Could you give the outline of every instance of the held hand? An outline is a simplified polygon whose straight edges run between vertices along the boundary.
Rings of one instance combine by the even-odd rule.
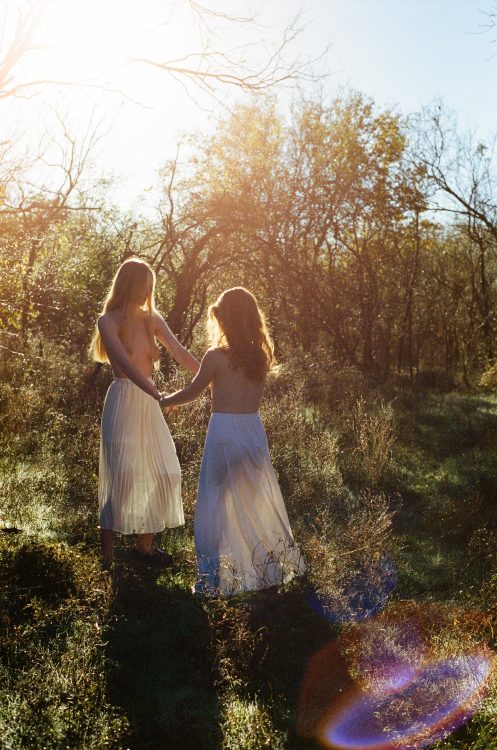
[[[163,409],[166,415],[168,415],[174,411],[177,407],[178,406],[164,406],[164,401],[163,401],[167,396],[166,392],[162,392],[159,397],[159,404]]]

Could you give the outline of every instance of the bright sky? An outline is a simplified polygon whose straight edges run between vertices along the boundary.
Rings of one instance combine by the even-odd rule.
[[[50,12],[38,30],[40,41],[48,47],[25,63],[27,74],[60,79],[89,79],[111,91],[86,86],[83,90],[67,87],[45,89],[41,97],[24,100],[0,100],[0,129],[15,120],[33,143],[52,116],[47,113],[46,102],[63,109],[73,131],[83,133],[93,110],[96,120],[105,114],[108,133],[99,144],[97,168],[120,178],[112,196],[125,207],[146,211],[156,202],[156,196],[157,170],[174,154],[176,143],[182,132],[212,129],[213,115],[203,111],[168,73],[136,64],[122,66],[124,56],[144,56],[160,59],[176,58],[199,49],[199,29],[185,9],[185,0],[53,0]],[[242,13],[255,6],[266,45],[276,45],[289,18],[301,11],[301,33],[289,49],[289,57],[313,58],[330,46],[318,68],[328,75],[322,86],[331,99],[342,86],[355,88],[372,97],[381,106],[391,106],[408,115],[439,96],[458,113],[461,125],[475,130],[483,139],[497,133],[497,42],[491,43],[496,34],[481,33],[486,11],[497,6],[495,0],[278,0],[251,2],[238,0],[202,0],[205,6]],[[255,42],[255,35],[247,38],[235,29],[220,33],[219,45],[225,49],[243,41]],[[201,102],[220,114],[223,108],[202,96]],[[289,91],[280,94],[283,111],[289,103]],[[25,6],[26,0],[3,0]],[[104,68],[106,76],[94,78]]]
[[[327,57],[329,69],[338,73],[330,80],[346,83],[370,95],[380,104],[397,104],[404,113],[415,111],[434,98],[440,97],[460,114],[461,120],[485,134],[497,132],[497,43],[491,44],[497,33],[483,33],[483,25],[489,21],[485,13],[497,6],[496,0],[311,0],[308,7],[314,17],[313,32],[316,45],[324,41],[327,30],[332,47]]]

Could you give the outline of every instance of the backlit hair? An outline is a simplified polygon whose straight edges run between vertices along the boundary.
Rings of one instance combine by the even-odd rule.
[[[265,318],[253,294],[243,287],[234,287],[222,293],[214,304],[210,306],[208,313],[208,331],[211,344],[218,347],[226,347],[230,356],[231,366],[235,369],[242,368],[246,375],[253,380],[262,380],[275,364],[274,353],[274,346],[266,326]]]
[[[154,293],[156,277],[152,268],[144,261],[137,258],[130,258],[122,263],[115,275],[103,306],[102,315],[113,310],[119,310],[123,313],[122,322],[119,333],[125,347],[130,354],[129,331],[133,309],[136,309],[137,303],[147,314],[147,328],[150,340],[152,361],[157,359],[158,352],[153,333],[153,315],[155,311]],[[98,362],[108,363],[109,359],[97,326],[89,350],[93,359]],[[146,290],[150,279],[152,280],[151,291]]]

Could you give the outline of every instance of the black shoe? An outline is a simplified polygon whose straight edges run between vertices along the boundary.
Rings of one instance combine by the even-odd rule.
[[[133,552],[134,557],[142,561],[146,561],[163,565],[164,566],[171,566],[173,563],[173,557],[157,547],[153,547],[149,552],[145,552],[141,550],[135,548]]]

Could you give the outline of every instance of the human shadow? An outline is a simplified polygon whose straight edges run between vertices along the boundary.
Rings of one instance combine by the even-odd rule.
[[[132,750],[161,750],[178,747],[187,750],[212,750],[219,746],[219,709],[216,694],[210,644],[211,635],[204,610],[185,586],[182,571],[175,568],[161,569],[151,563],[134,560],[130,551],[124,550],[119,556],[113,578],[114,593],[107,644],[107,658],[108,662],[107,691],[109,699],[129,721],[128,747]]]
[[[234,621],[239,617],[240,611],[244,611],[245,645],[242,656],[238,660],[237,685],[236,692],[240,698],[263,704],[270,717],[273,728],[285,736],[285,750],[309,750],[316,747],[314,740],[300,736],[297,731],[296,720],[300,693],[308,663],[312,656],[325,645],[336,639],[339,628],[318,615],[309,604],[308,596],[312,591],[305,579],[277,592],[260,591],[245,597],[234,597],[230,605]],[[224,637],[223,642],[229,649],[230,640]],[[230,620],[224,613],[223,620]]]

